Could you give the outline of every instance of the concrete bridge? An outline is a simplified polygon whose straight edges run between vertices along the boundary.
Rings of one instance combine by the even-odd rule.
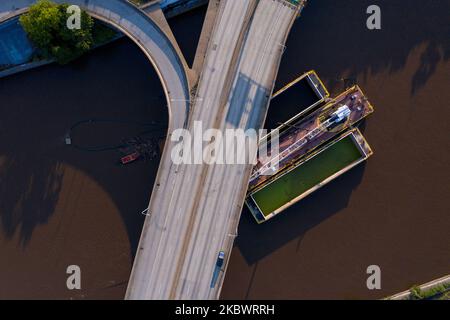
[[[127,291],[126,299],[215,299],[219,297],[227,264],[237,232],[239,219],[253,165],[195,165],[183,164],[176,166],[163,162],[162,167],[170,168],[171,174],[156,181],[148,211],[150,216],[146,218]],[[276,0],[223,0],[219,2],[210,2],[210,9],[216,12],[207,47],[188,127],[192,131],[194,121],[202,121],[204,129],[216,128],[223,131],[230,128],[262,128],[286,40],[292,25],[303,6],[303,2]],[[211,289],[211,283],[219,251],[224,251],[226,262],[215,286]]]
[[[141,48],[155,68],[160,78],[166,95],[169,112],[168,136],[149,206],[126,295],[126,299],[215,299],[219,297],[227,264],[237,232],[240,215],[252,169],[252,165],[175,165],[169,156],[175,143],[169,140],[174,129],[184,127],[192,130],[194,121],[202,121],[204,128],[229,129],[262,128],[288,34],[305,1],[286,0],[210,0],[207,14],[193,67],[189,69],[163,16],[158,7],[146,7],[145,12],[122,0],[71,0],[70,3],[79,5],[94,17],[112,25],[129,37]],[[24,12],[35,0],[1,0],[0,5],[0,22]],[[226,261],[214,288],[210,286],[219,251],[224,251]]]

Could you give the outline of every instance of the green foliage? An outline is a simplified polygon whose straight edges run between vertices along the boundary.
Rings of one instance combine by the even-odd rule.
[[[55,58],[60,64],[66,64],[91,49],[93,42],[93,29],[94,21],[86,12],[82,11],[81,16],[81,28],[72,30],[67,27],[67,21],[70,16],[67,12],[68,5],[64,4],[58,5],[48,0],[39,0],[35,5],[31,6],[29,12],[20,17],[20,22],[30,39],[46,58]]]
[[[417,286],[412,287],[410,290],[410,299],[413,300],[418,300],[429,299],[434,297],[440,294],[444,294],[450,287],[450,284],[443,284],[430,289],[424,290]]]
[[[96,45],[101,45],[106,43],[112,40],[116,37],[118,33],[104,24],[98,21],[95,21],[93,33],[93,38],[95,46]]]
[[[417,286],[415,286],[410,289],[411,296],[411,300],[422,300],[424,298],[422,292],[421,288]]]

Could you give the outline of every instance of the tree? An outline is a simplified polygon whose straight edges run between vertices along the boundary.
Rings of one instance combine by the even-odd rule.
[[[66,64],[91,49],[93,42],[93,32],[94,20],[84,11],[81,12],[81,28],[72,30],[67,27],[67,21],[71,15],[67,12],[68,4],[62,4],[58,5],[48,0],[39,0],[37,3],[31,6],[29,12],[20,17],[20,22],[30,39],[46,58],[55,58],[60,64]]]

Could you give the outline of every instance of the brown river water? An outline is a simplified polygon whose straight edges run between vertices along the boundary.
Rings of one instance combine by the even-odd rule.
[[[222,299],[378,299],[450,273],[450,206],[447,198],[450,184],[449,163],[450,44],[448,40],[448,14],[450,6],[447,1],[391,0],[377,1],[382,10],[382,30],[370,31],[365,26],[367,8],[372,2],[364,0],[316,0],[309,4],[293,28],[281,66],[276,87],[280,88],[306,71],[314,68],[334,96],[343,90],[342,78],[355,78],[374,106],[376,111],[360,126],[376,154],[365,164],[359,166],[265,224],[257,225],[245,208],[222,292]],[[116,150],[98,152],[76,149],[64,145],[64,138],[70,127],[79,121],[91,119],[108,119],[114,122],[88,123],[77,126],[72,133],[73,141],[82,146],[114,145],[149,128],[141,122],[158,124],[147,135],[155,139],[164,135],[168,117],[161,85],[149,62],[131,41],[123,39],[95,51],[66,67],[51,65],[0,80],[0,299],[13,298],[38,299],[123,299],[143,221],[142,210],[147,206],[158,166],[158,160],[143,161],[124,167],[117,164],[121,154]],[[192,61],[205,10],[202,8],[169,21],[188,60]],[[267,121],[269,127],[298,113],[295,100],[284,107],[270,109]],[[82,290],[69,292],[66,287],[66,268],[74,263],[82,269]],[[371,291],[366,288],[366,268],[373,264],[381,266],[383,289]]]

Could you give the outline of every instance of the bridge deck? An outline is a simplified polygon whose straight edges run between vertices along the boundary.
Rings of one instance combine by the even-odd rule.
[[[174,168],[176,177],[154,194],[150,206],[151,218],[146,221],[126,298],[155,299],[205,299],[218,297],[223,279],[223,272],[219,277],[215,288],[210,289],[211,279],[219,251],[223,250],[227,259],[229,258],[246,192],[251,166],[235,165],[181,165]],[[192,128],[193,120],[202,120],[204,128],[234,128],[261,127],[267,110],[268,98],[271,94],[288,32],[298,12],[296,7],[288,6],[277,0],[261,0],[256,7],[257,1],[221,1],[200,80],[194,108],[190,123]]]

